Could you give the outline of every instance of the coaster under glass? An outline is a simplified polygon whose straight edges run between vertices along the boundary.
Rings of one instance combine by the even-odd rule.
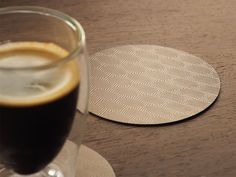
[[[67,141],[62,150],[61,153],[60,157],[58,157],[47,167],[43,170],[38,173],[37,173],[30,175],[20,175],[15,173],[11,175],[11,172],[7,170],[6,171],[4,167],[0,168],[0,176],[19,177],[26,177],[24,176],[31,177],[70,177],[75,175],[75,177],[115,177],[115,173],[114,173],[113,169],[107,160],[99,154],[86,146],[82,145],[80,146],[79,151],[77,162],[73,160],[76,155],[78,151],[78,147],[73,142],[69,141]]]

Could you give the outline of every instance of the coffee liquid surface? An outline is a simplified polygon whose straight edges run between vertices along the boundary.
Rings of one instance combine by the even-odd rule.
[[[61,96],[67,93],[71,90],[78,84],[79,80],[78,66],[76,65],[76,61],[72,61],[67,64],[61,67],[47,69],[40,71],[36,71],[20,72],[16,71],[12,72],[5,72],[0,70],[0,105],[10,105],[14,106],[38,104],[42,102],[48,102]],[[55,61],[67,56],[68,52],[60,47],[54,44],[50,43],[28,42],[16,42],[14,43],[10,43],[0,46],[0,67],[13,67],[17,68],[39,66],[55,62]]]

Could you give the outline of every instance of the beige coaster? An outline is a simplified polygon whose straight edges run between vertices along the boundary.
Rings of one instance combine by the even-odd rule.
[[[59,155],[53,162],[53,166],[51,165],[53,169],[59,169],[64,173],[60,176],[70,177],[71,176],[73,177],[76,172],[76,177],[115,177],[115,174],[110,164],[100,155],[96,152],[89,148],[83,145],[80,146],[79,151],[77,145],[70,141],[67,141],[64,146]],[[78,158],[77,160],[77,156],[78,154]],[[76,167],[76,171],[74,170]]]
[[[199,113],[211,105],[218,96],[220,88],[220,80],[215,70],[208,63],[197,57],[184,52],[169,48],[151,45],[127,45],[101,51],[95,54],[90,57],[91,67],[91,82],[89,111],[104,118],[119,122],[137,124],[157,124],[168,123],[188,118]]]
[[[76,177],[115,177],[115,174],[112,168],[108,162],[100,155],[98,153],[87,147],[82,145],[80,148],[79,155],[79,159],[77,173]]]

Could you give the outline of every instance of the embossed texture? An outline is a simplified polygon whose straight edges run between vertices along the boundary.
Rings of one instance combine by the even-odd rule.
[[[165,47],[150,45],[126,45],[104,50],[94,54],[90,57],[91,67],[91,79],[90,100],[89,111],[101,117],[115,121],[126,123],[139,124],[158,124],[174,122],[193,116],[204,110],[212,104],[218,96],[220,88],[220,80],[214,68],[200,58],[181,51]]]

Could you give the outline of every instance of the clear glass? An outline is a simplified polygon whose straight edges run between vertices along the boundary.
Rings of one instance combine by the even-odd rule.
[[[76,173],[78,150],[80,145],[85,124],[85,119],[87,114],[88,96],[88,68],[85,35],[83,28],[76,20],[65,14],[55,10],[40,7],[24,6],[12,7],[0,8],[0,177],[16,176],[55,176],[59,177],[66,176],[74,177]]]

